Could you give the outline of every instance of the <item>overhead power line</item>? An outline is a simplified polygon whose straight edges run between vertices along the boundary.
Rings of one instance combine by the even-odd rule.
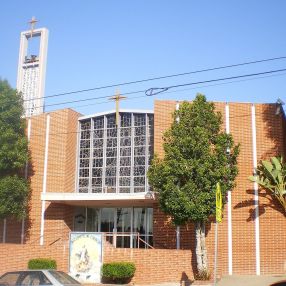
[[[183,76],[193,74],[201,73],[205,72],[218,70],[243,66],[261,63],[280,60],[286,59],[286,56],[279,56],[281,57],[276,57],[270,58],[251,61],[233,64],[215,67],[186,72],[163,76],[155,77],[139,80],[120,83],[102,86],[85,89],[76,90],[54,94],[42,97],[32,98],[34,99],[27,99],[23,101],[30,101],[35,99],[46,98],[59,97],[61,96],[74,94],[87,92],[92,91],[105,89],[109,88],[129,85],[141,83],[145,82],[158,80],[170,78]],[[98,97],[101,98],[105,98],[110,97],[108,96],[106,97]]]
[[[243,82],[248,81],[257,80],[272,77],[282,76],[286,75],[286,73],[282,73],[280,74],[273,74],[259,77],[251,78],[245,78],[243,79],[226,82],[222,82],[213,84],[203,85],[198,87],[186,88],[178,90],[167,91],[163,93],[165,94],[167,94],[174,93],[183,92],[200,88],[205,88],[217,86],[230,84]],[[110,103],[110,101],[100,101],[102,102],[98,102],[90,104],[81,105],[69,106],[69,108],[82,108],[86,107],[91,106],[102,104]],[[148,97],[145,93],[144,95],[132,97],[133,98],[127,98],[124,100],[135,100],[140,98],[144,98]]]
[[[274,70],[256,73],[240,75],[236,76],[228,77],[221,78],[208,80],[191,83],[188,83],[175,85],[164,87],[160,87],[150,88],[145,92],[146,96],[151,96],[156,95],[160,93],[164,92],[170,89],[187,86],[200,84],[205,83],[217,82],[222,81],[248,77],[262,75],[276,73],[286,71],[286,69],[277,69],[279,70]]]
[[[281,69],[266,71],[255,73],[240,75],[229,77],[220,78],[201,81],[168,86],[166,87],[156,87],[150,88],[147,90],[141,90],[122,93],[122,95],[129,95],[133,94],[144,93],[145,91],[145,96],[153,96],[171,89],[187,86],[197,85],[207,83],[218,82],[222,82],[228,80],[238,79],[245,78],[262,75],[268,75],[286,71],[286,68],[282,69]],[[93,98],[83,99],[71,101],[65,101],[63,102],[46,105],[45,106],[45,107],[50,106],[55,106],[73,103],[77,103],[82,102],[91,101],[99,99],[99,97],[94,97]],[[113,95],[105,96],[100,97],[101,98],[109,98],[115,95],[113,94]],[[38,107],[42,107],[44,106],[40,106]]]

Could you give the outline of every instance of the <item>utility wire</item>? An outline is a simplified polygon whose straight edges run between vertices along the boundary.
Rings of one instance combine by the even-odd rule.
[[[159,87],[151,88],[145,91],[146,96],[153,96],[166,91],[170,89],[175,88],[187,86],[200,84],[205,83],[215,82],[227,80],[242,78],[253,76],[268,74],[276,73],[279,72],[286,71],[285,67],[284,69],[281,69],[268,71],[256,73],[242,75],[229,77],[214,79],[197,82],[192,83],[188,83],[176,85],[174,85],[166,87]]]
[[[25,101],[29,101],[37,99],[46,98],[58,97],[61,96],[92,91],[104,89],[115,87],[130,85],[140,83],[157,80],[170,78],[183,76],[193,74],[224,69],[255,64],[266,62],[281,60],[286,59],[286,56],[279,56],[281,57],[276,57],[258,60],[234,64],[215,67],[197,70],[188,72],[180,73],[169,75],[150,78],[139,80],[120,83],[102,86],[85,89],[76,90],[67,92],[59,93],[47,96],[23,100]],[[103,97],[98,97],[101,98],[105,98]]]
[[[257,80],[272,77],[274,77],[286,75],[286,73],[283,73],[279,74],[267,75],[265,76],[247,79],[248,78],[234,81],[218,83],[214,84],[204,85],[197,87],[188,88],[177,90],[169,91],[167,91],[163,94],[168,94],[182,92],[197,89],[201,88],[205,88],[217,86],[230,84],[248,81]],[[101,101],[103,102],[91,103],[93,104],[88,104],[77,106],[71,106],[68,108],[82,108],[90,106],[92,106],[100,104],[105,104],[111,102],[109,101]],[[123,99],[126,100],[132,100],[140,98],[144,98],[148,97],[145,95],[141,95],[143,96],[139,96]]]
[[[278,76],[286,75],[286,73],[282,73],[284,74],[274,75],[268,75],[266,76],[249,79],[244,79],[236,81],[229,82],[223,83],[219,83],[210,85],[206,85],[199,88],[210,87],[215,86],[228,84],[246,81],[254,80],[271,77]],[[72,131],[64,132],[50,133],[49,136],[63,135],[74,134],[78,134],[82,132],[82,130],[78,131]],[[229,117],[230,119],[237,118],[242,118],[251,117],[252,115],[247,113],[247,114],[238,115],[234,115]],[[165,93],[172,93],[176,92],[185,91],[196,89],[197,88],[189,88],[185,89],[177,91],[168,91]],[[103,104],[104,104],[110,101],[103,101],[105,102],[101,102],[94,104],[85,105],[79,106],[75,106],[79,108],[81,107],[84,107],[92,105]],[[131,98],[127,98],[124,100],[133,100],[139,98],[146,97],[146,95],[142,95],[144,96],[139,96]],[[39,137],[44,136],[41,134],[34,134],[33,137]],[[256,114],[256,117],[261,117],[264,115],[260,114]],[[131,127],[127,127],[126,128],[131,128],[135,128],[135,126]],[[104,130],[107,130],[107,128],[104,128]],[[125,128],[124,126],[120,128]],[[269,103],[272,104],[276,104],[274,103]],[[85,131],[89,131],[91,130],[87,130]]]
[[[55,106],[60,105],[74,103],[82,102],[96,100],[102,98],[108,98],[112,99],[110,98],[117,95],[115,94],[111,95],[98,97],[96,97],[85,99],[83,99],[71,101],[66,101],[58,103],[51,104],[42,106],[39,107]],[[120,94],[121,95],[125,95],[136,94],[145,92],[145,90],[138,90],[140,91],[128,92]]]
[[[201,81],[182,84],[169,86],[165,87],[156,87],[150,88],[147,90],[141,90],[124,93],[121,95],[128,95],[141,93],[145,92],[145,96],[153,96],[166,91],[172,89],[180,87],[195,85],[206,83],[218,82],[235,79],[244,78],[262,75],[279,73],[280,72],[286,71],[286,68],[282,69],[273,70],[255,73],[240,75],[229,77],[220,78]],[[46,105],[44,106],[46,107],[49,106],[55,106],[73,103],[77,103],[82,102],[91,101],[99,99],[99,97],[93,97],[94,98],[83,99],[71,101],[65,101],[63,102]],[[110,96],[106,96],[103,98],[110,98],[115,95],[108,95]],[[38,108],[41,107],[45,107],[40,105]]]

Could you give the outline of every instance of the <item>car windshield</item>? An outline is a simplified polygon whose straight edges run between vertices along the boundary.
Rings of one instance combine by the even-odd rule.
[[[12,273],[7,273],[0,277],[0,284],[1,286],[4,285],[16,285],[18,279],[20,275],[20,273],[18,272],[14,272]]]
[[[67,285],[72,285],[70,284],[76,285],[80,285],[80,283],[65,273],[60,271],[49,270],[49,273],[57,280],[62,284]]]
[[[46,276],[40,271],[20,271],[16,272],[9,272],[0,277],[0,286],[12,286],[17,285],[21,286],[40,285],[52,285],[52,284]]]

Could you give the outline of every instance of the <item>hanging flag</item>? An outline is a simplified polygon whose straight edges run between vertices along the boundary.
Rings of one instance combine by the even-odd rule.
[[[216,189],[216,222],[219,223],[222,221],[222,199],[220,183],[218,181]]]

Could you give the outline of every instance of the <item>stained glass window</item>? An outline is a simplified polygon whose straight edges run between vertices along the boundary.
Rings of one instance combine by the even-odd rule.
[[[80,120],[80,128],[78,162],[78,192],[89,193],[87,192],[98,193],[123,193],[144,192],[148,191],[147,170],[153,156],[154,140],[154,116],[150,113],[143,113],[121,112],[119,118],[118,126],[117,127],[115,113],[94,117],[88,119]]]

